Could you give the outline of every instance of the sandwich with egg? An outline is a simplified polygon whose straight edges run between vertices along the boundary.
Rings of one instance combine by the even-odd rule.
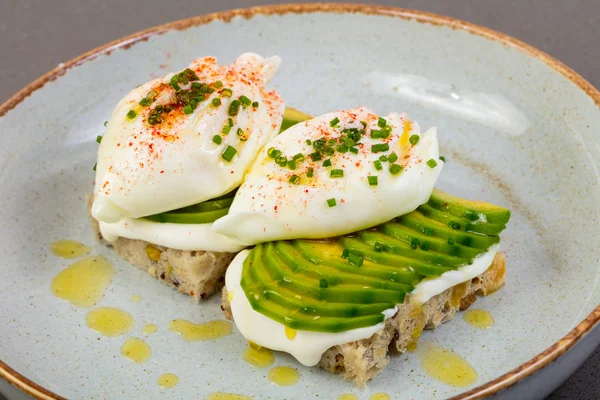
[[[241,242],[212,231],[212,225],[215,220],[227,214],[236,189],[260,149],[280,131],[284,112],[284,103],[276,92],[265,88],[278,69],[281,60],[277,57],[264,58],[254,53],[241,54],[231,65],[219,65],[214,57],[206,57],[195,60],[186,69],[146,83],[136,88],[119,101],[107,123],[104,136],[97,138],[100,144],[97,158],[95,187],[88,206],[91,222],[100,240],[111,245],[119,256],[172,287],[197,299],[205,298],[221,287],[225,269],[236,253],[245,247]],[[285,123],[301,114],[291,110]]]
[[[478,295],[487,295],[499,289],[505,282],[505,261],[499,250],[500,234],[510,219],[510,211],[496,205],[457,198],[434,188],[444,164],[440,158],[436,128],[421,132],[418,124],[403,114],[394,113],[381,117],[362,107],[328,114],[299,123],[273,139],[259,154],[237,192],[227,215],[214,222],[213,231],[254,248],[241,251],[232,261],[226,273],[222,307],[227,317],[233,319],[241,334],[253,345],[289,353],[306,366],[318,365],[361,386],[382,371],[389,362],[389,350],[405,351],[415,347],[423,329],[433,329],[473,303]]]

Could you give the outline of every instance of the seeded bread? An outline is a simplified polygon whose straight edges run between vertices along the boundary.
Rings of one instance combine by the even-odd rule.
[[[408,295],[404,303],[398,306],[398,311],[393,317],[386,320],[384,327],[369,338],[332,347],[325,352],[318,365],[331,373],[343,374],[345,379],[352,382],[361,387],[385,368],[391,359],[388,355],[390,350],[402,353],[416,348],[417,342],[424,329],[434,329],[441,324],[453,318],[457,311],[466,309],[476,301],[476,295],[487,295],[493,293],[504,285],[506,279],[505,272],[505,260],[502,254],[498,253],[495,257],[491,266],[482,274],[469,281],[455,286],[443,292],[421,305],[414,303]],[[222,308],[226,318],[232,319],[231,310],[225,287],[223,288],[222,299]]]
[[[112,243],[108,243],[102,236],[99,229],[99,224],[90,214],[91,205],[93,200],[91,196],[88,200],[88,216],[97,238],[103,244],[112,246],[116,254],[131,264],[147,272],[156,279],[193,298],[198,302],[214,293],[224,285],[224,275],[227,267],[236,253],[201,251],[183,251],[165,247],[139,240],[125,238],[121,237]]]

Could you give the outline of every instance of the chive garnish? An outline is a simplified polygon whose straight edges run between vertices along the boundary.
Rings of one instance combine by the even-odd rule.
[[[239,97],[239,101],[241,102],[242,106],[244,109],[248,106],[251,105],[252,101],[247,97],[244,95],[243,95]]]
[[[387,124],[386,120],[384,118],[380,117],[379,116],[377,125],[382,128],[384,128]]]
[[[326,159],[323,163],[324,168],[325,167],[328,167],[332,165],[331,161],[330,159]]]
[[[215,97],[215,98],[212,99],[212,105],[215,107],[217,107],[221,105],[221,101],[220,99]]]
[[[93,167],[93,171],[96,171],[97,167],[97,163],[95,163]]]
[[[379,160],[382,162],[386,162],[388,161],[388,157],[385,155],[381,155],[380,157],[379,155]]]
[[[127,114],[127,118],[130,119],[130,120],[135,118],[137,114],[134,110],[130,110]]]
[[[313,142],[309,139],[306,140],[307,145],[311,145],[312,143]]]
[[[357,148],[353,146],[351,147],[349,147],[349,151],[354,154],[358,154],[358,148]]]
[[[312,176],[313,178],[314,169],[311,167],[309,167],[307,171],[307,177],[311,178]]]
[[[374,161],[374,165],[376,169],[377,170],[379,171],[383,169],[381,162],[379,160],[375,160],[377,161]]]
[[[341,257],[346,259],[346,257],[347,259],[350,253],[349,249],[344,249],[342,253]]]
[[[374,245],[374,251],[377,252],[382,252],[383,250],[383,244],[378,242],[375,242]]]
[[[231,97],[233,93],[231,89],[227,88],[225,88],[220,91],[221,95],[225,97]]]
[[[446,160],[444,156],[440,155],[439,158],[441,161],[445,162]]]
[[[287,163],[287,167],[291,170],[295,170],[297,167],[297,163],[293,160],[289,160]]]
[[[98,143],[101,143],[102,139],[102,136],[98,135],[96,139],[97,144]]]
[[[257,101],[255,101],[252,103],[252,107],[254,108],[258,108],[259,104]]]
[[[330,177],[335,178],[339,178],[344,176],[344,172],[343,169],[332,169],[330,173]]]
[[[183,110],[186,115],[189,114],[191,114],[193,111],[193,109],[191,105],[187,105],[183,107]]]
[[[348,256],[348,262],[352,265],[356,267],[361,267],[363,264],[364,259],[362,256],[350,253]]]
[[[437,162],[433,159],[429,159],[426,164],[431,168],[433,169],[434,168],[437,166]]]
[[[139,101],[139,105],[143,107],[145,107],[151,104],[151,100],[146,97],[144,97]]]
[[[395,163],[398,159],[399,158],[397,154],[393,152],[387,157],[387,158],[390,163]]]
[[[298,185],[300,183],[300,179],[302,179],[297,175],[292,175],[289,180],[289,183],[296,185]]]
[[[222,139],[221,136],[217,135],[214,135],[212,139],[213,143],[218,144],[216,145],[220,145],[222,143]]]
[[[228,111],[228,115],[232,116],[236,116],[238,114],[241,103],[237,100],[233,100],[230,105]]]
[[[391,164],[389,168],[389,170],[391,174],[396,175],[400,173],[402,171],[403,167],[397,164]]]
[[[328,281],[325,279],[321,278],[319,282],[320,289],[321,288],[328,288]]]
[[[371,151],[374,153],[382,152],[390,150],[389,149],[389,144],[387,143],[384,143],[380,144],[373,144],[371,147]]]
[[[107,126],[108,122],[109,121],[105,121],[104,124],[105,128]]]
[[[455,221],[451,221],[449,224],[449,226],[453,229],[457,230],[460,229],[461,226],[459,222]]]
[[[416,145],[419,141],[420,140],[420,136],[415,134],[411,136],[410,135],[409,141],[412,145]]]
[[[336,200],[335,198],[331,198],[326,201],[328,206],[331,207],[332,207],[336,206],[337,202],[336,204]]]
[[[230,132],[231,126],[230,126],[226,124],[226,125],[223,126],[222,133],[226,135]]]
[[[304,160],[304,155],[301,153],[296,153],[298,154],[294,155],[292,159],[297,162],[300,162]]]
[[[233,147],[229,145],[222,154],[221,158],[222,157],[225,160],[229,162],[231,162],[231,161],[237,152],[237,150]]]
[[[223,84],[222,81],[216,81],[213,85],[214,87],[218,89],[222,88]]]
[[[370,186],[377,186],[378,184],[378,177],[376,176],[368,176],[367,178]]]
[[[335,117],[334,119],[330,121],[330,125],[331,127],[335,127],[340,121],[338,117]]]

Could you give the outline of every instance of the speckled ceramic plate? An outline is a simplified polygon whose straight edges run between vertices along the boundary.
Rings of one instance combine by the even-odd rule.
[[[109,399],[204,398],[210,392],[240,393],[259,399],[335,399],[340,393],[354,393],[365,400],[374,392],[388,392],[394,399],[477,398],[494,393],[515,398],[540,398],[559,384],[600,341],[599,329],[592,329],[600,317],[599,262],[600,222],[599,147],[600,93],[567,67],[537,50],[504,35],[460,21],[418,12],[385,8],[341,5],[303,5],[257,8],[198,17],[155,28],[102,47],[63,65],[26,87],[0,108],[0,355],[0,375],[37,398]],[[110,250],[95,243],[85,214],[84,197],[92,188],[96,141],[117,100],[138,84],[184,66],[193,58],[214,54],[224,63],[246,51],[280,55],[284,62],[273,84],[289,104],[314,114],[366,104],[380,113],[406,111],[424,127],[437,126],[447,164],[439,186],[459,195],[491,201],[513,209],[513,217],[502,242],[508,263],[508,282],[502,290],[476,304],[491,313],[497,322],[489,330],[476,330],[459,316],[436,331],[424,334],[424,340],[439,342],[467,359],[480,375],[475,385],[464,389],[447,386],[424,375],[416,353],[394,357],[388,368],[362,391],[322,370],[301,367],[286,355],[276,355],[276,365],[294,365],[302,372],[299,385],[278,388],[266,380],[266,370],[255,369],[240,359],[246,343],[238,333],[216,341],[187,343],[166,328],[171,319],[182,318],[198,322],[222,318],[217,296],[199,306],[116,258]],[[81,240],[116,263],[117,273],[99,305],[124,308],[136,318],[132,334],[114,338],[102,337],[85,326],[86,311],[52,296],[49,282],[68,263],[49,254],[49,242],[66,238]],[[139,335],[145,322],[157,323],[159,331],[147,339],[154,353],[146,364],[133,364],[118,353],[126,337]],[[168,391],[158,388],[156,378],[166,371],[178,374],[181,383]],[[142,302],[130,302],[133,294],[141,295]]]

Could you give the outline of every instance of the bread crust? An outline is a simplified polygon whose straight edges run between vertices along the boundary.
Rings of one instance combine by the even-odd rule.
[[[93,199],[90,195],[88,199],[88,216],[92,227],[99,242],[108,246],[112,246],[116,254],[131,264],[145,271],[158,280],[182,293],[189,295],[198,302],[209,297],[223,286],[225,271],[236,253],[203,251],[204,250],[186,251],[169,248],[144,241],[120,237],[112,243],[107,242],[103,237],[100,231],[98,222],[92,217],[90,212]]]
[[[361,387],[378,374],[386,367],[390,360],[389,351],[400,353],[416,349],[418,340],[424,329],[434,329],[443,323],[451,320],[458,311],[466,310],[476,301],[477,295],[484,296],[491,294],[502,287],[506,282],[505,258],[501,253],[497,253],[492,263],[484,273],[468,281],[455,286],[433,297],[423,304],[418,304],[408,295],[403,304],[398,305],[398,311],[393,317],[386,320],[383,327],[369,338],[331,347],[323,355],[318,366],[334,374],[343,374],[345,380],[352,382]],[[233,319],[226,289],[222,288],[222,309],[227,319]]]

